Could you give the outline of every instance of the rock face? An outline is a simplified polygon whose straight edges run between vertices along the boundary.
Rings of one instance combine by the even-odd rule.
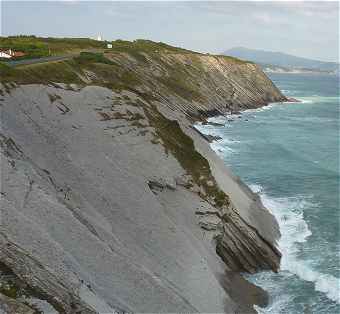
[[[264,105],[271,101],[280,101],[285,99],[266,76],[254,64],[233,62],[222,57],[185,54],[143,55],[143,62],[128,54],[107,54],[110,64],[86,64],[76,68],[73,63],[67,65],[77,77],[76,85],[64,85],[62,80],[52,82],[54,73],[44,84],[39,74],[43,65],[22,69],[24,75],[29,75],[31,84],[19,77],[13,79],[17,84],[5,81],[1,86],[1,196],[0,261],[4,267],[16,278],[10,287],[0,286],[0,299],[19,308],[27,296],[46,301],[59,313],[161,312],[253,312],[252,304],[235,297],[233,290],[238,289],[228,272],[243,271],[254,272],[260,269],[279,269],[280,254],[275,246],[279,233],[276,221],[251,191],[234,177],[210,148],[209,143],[191,127],[194,120],[210,115]],[[9,291],[14,291],[12,303],[8,302]]]

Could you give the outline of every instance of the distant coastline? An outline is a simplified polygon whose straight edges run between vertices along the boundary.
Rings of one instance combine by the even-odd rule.
[[[339,74],[339,62],[329,62],[300,57],[281,52],[277,52],[253,49],[242,47],[234,47],[224,52],[223,55],[228,55],[242,59],[251,61],[261,66],[264,72],[270,73],[305,74],[314,74],[337,75]]]
[[[264,67],[263,65],[262,70],[266,73],[270,73],[289,74],[307,74],[326,75],[339,75],[339,71],[325,71],[313,69],[296,69],[294,68],[290,69],[278,67]]]

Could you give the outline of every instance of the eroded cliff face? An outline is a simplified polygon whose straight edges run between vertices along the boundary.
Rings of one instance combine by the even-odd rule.
[[[220,57],[194,54],[105,54],[105,62],[76,61],[25,67],[1,80],[1,205],[0,254],[2,281],[0,291],[19,307],[25,301],[31,309],[35,299],[44,300],[58,312],[83,313],[123,311],[132,312],[252,312],[252,305],[235,298],[232,290],[238,289],[226,271],[241,271],[254,272],[260,269],[278,270],[280,255],[275,246],[279,233],[276,221],[251,191],[229,172],[204,139],[192,127],[192,122],[210,115],[260,106],[285,99],[257,66]],[[63,68],[65,72],[45,72],[51,68]]]

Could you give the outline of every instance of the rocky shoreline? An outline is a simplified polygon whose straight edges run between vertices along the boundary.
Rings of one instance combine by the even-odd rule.
[[[263,291],[242,279],[238,272],[253,272],[263,269],[278,270],[281,255],[275,246],[280,233],[275,219],[263,206],[259,198],[231,172],[209,146],[209,138],[204,138],[192,127],[194,122],[216,114],[243,110],[286,99],[256,65],[228,60],[223,57],[183,54],[143,55],[143,62],[125,54],[106,55],[115,65],[90,64],[77,73],[83,83],[39,83],[38,69],[31,73],[31,83],[4,82],[0,85],[2,124],[1,138],[2,182],[1,199],[0,260],[18,279],[15,284],[1,284],[0,292],[19,305],[34,307],[26,298],[44,300],[59,313],[150,312],[205,312],[254,313],[253,304],[265,305],[266,297]],[[114,85],[111,68],[132,70],[140,85],[130,76],[128,80],[136,85],[123,87]],[[174,66],[186,80],[181,86],[173,70]]]

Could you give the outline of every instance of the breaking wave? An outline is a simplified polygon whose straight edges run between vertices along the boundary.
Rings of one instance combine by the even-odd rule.
[[[310,202],[311,196],[301,196],[282,198],[272,198],[267,195],[261,186],[257,185],[249,185],[252,190],[260,195],[263,203],[275,216],[279,224],[282,236],[279,241],[279,247],[282,253],[281,266],[281,271],[286,271],[297,276],[301,279],[309,282],[313,282],[316,290],[325,294],[331,300],[340,304],[340,279],[330,275],[321,273],[313,269],[310,265],[312,261],[304,260],[297,257],[299,250],[298,244],[307,241],[308,237],[312,235],[307,223],[304,219],[303,213],[306,208],[317,205]],[[273,310],[271,306],[266,309],[261,309],[261,313],[268,313],[269,309]],[[274,303],[281,307],[282,303],[276,300]]]

